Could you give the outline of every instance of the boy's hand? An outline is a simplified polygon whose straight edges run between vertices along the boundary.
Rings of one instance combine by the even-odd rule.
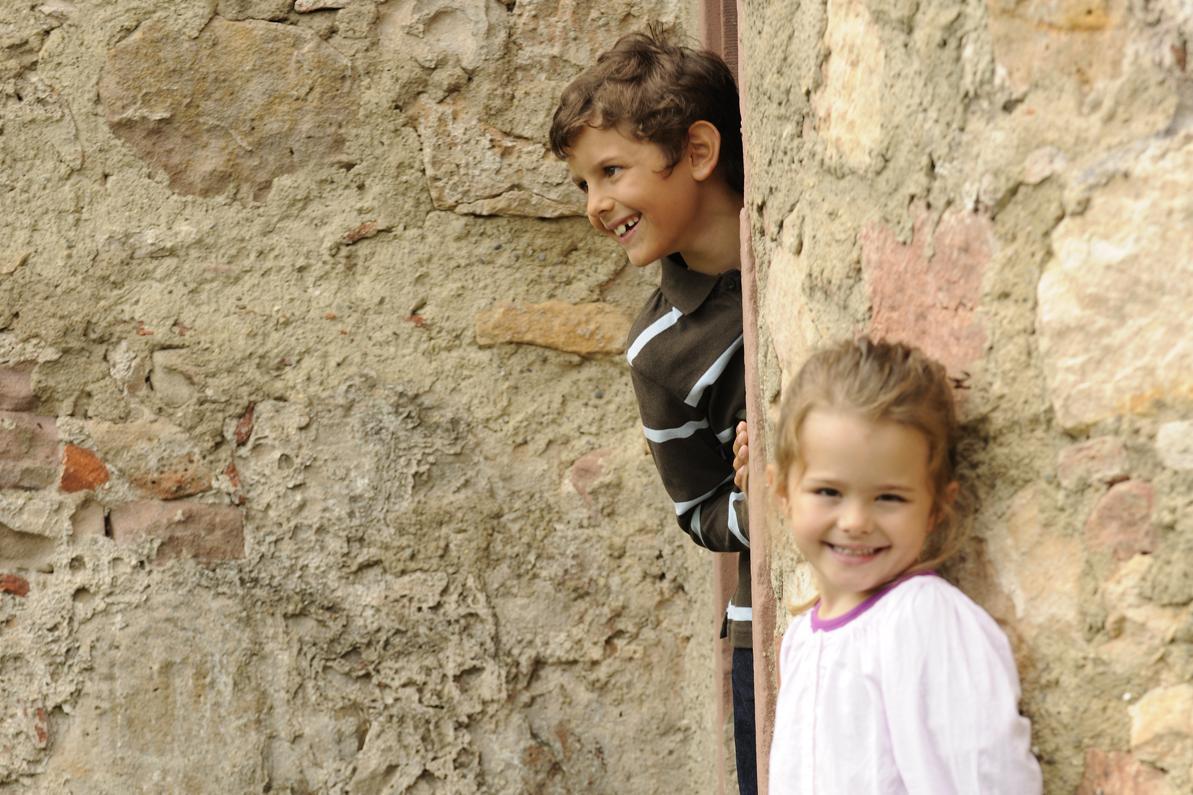
[[[748,463],[749,459],[748,436],[748,426],[746,421],[740,421],[736,428],[736,434],[732,449],[734,453],[733,465],[734,471],[734,482],[738,489],[744,493],[748,492]]]

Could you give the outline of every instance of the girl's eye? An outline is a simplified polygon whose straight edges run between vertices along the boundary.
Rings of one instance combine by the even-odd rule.
[[[581,181],[576,184],[581,192],[586,194],[588,191],[588,185],[586,181]]]
[[[818,496],[831,497],[836,497],[840,496],[840,493],[837,489],[829,487],[821,487],[814,489],[813,493]]]
[[[902,503],[907,502],[906,498],[898,494],[882,494],[878,496],[879,501]]]

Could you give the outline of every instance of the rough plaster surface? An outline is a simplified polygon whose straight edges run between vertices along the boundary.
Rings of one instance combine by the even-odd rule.
[[[1015,649],[1048,793],[1187,793],[1193,786],[1187,683],[1193,676],[1193,581],[1187,565],[1193,542],[1188,430],[1193,410],[1188,283],[1193,100],[1189,55],[1193,16],[1187,3],[1085,0],[916,3],[901,0],[744,3],[741,48],[748,99],[744,120],[752,182],[749,208],[760,295],[759,377],[772,410],[784,384],[811,349],[824,341],[865,331],[914,341],[944,360],[958,383],[966,434],[963,479],[972,509],[971,540],[949,573],[1003,624]],[[779,601],[806,594],[807,574],[777,520],[771,522],[772,586]]]
[[[711,562],[675,529],[641,437],[615,335],[652,287],[654,273],[632,270],[574,214],[563,167],[546,157],[542,142],[557,90],[619,33],[653,18],[690,19],[680,3],[456,2],[449,0],[209,0],[198,2],[3,0],[0,16],[0,501],[0,793],[158,792],[541,793],[711,792],[715,775]],[[481,348],[476,328],[504,311],[532,321],[532,332],[489,324]],[[590,323],[558,307],[584,307]]]

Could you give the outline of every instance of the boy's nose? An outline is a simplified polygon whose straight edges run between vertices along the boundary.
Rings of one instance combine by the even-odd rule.
[[[608,195],[590,189],[587,199],[587,214],[592,224],[600,230],[604,231],[603,216],[613,209],[613,201]]]

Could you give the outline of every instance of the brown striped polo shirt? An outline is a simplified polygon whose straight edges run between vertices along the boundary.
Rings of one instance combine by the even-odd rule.
[[[691,271],[675,256],[663,259],[660,287],[649,299],[630,330],[627,355],[645,434],[655,463],[681,528],[698,544],[716,552],[739,552],[737,589],[726,610],[727,634],[733,647],[751,647],[751,603],[748,523],[745,496],[733,485],[732,448],[736,423],[745,417],[744,362],[740,273],[736,269],[716,276]]]

